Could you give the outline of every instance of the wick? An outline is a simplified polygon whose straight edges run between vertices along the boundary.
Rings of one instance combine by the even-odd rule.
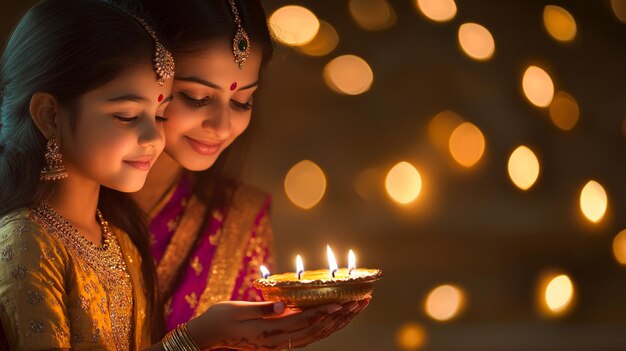
[[[303,271],[299,271],[297,277],[298,275],[298,280],[302,279],[301,278],[301,274],[302,276]]]
[[[335,275],[337,271],[336,269],[331,272],[332,274],[332,278],[335,278]]]
[[[352,272],[354,269],[355,268],[350,268],[349,271],[348,275],[350,276]]]

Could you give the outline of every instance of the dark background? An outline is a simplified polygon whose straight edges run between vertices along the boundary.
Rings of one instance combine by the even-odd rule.
[[[246,172],[246,179],[272,193],[278,271],[293,271],[295,254],[302,254],[309,269],[326,267],[324,246],[330,242],[338,256],[353,247],[361,265],[383,269],[386,277],[377,284],[372,305],[344,330],[307,349],[314,350],[400,350],[396,334],[407,323],[417,323],[427,335],[422,350],[626,350],[626,271],[612,256],[612,240],[626,225],[626,25],[614,17],[609,0],[535,1],[457,0],[458,15],[447,23],[436,23],[423,17],[411,1],[390,0],[398,20],[388,29],[373,32],[360,29],[349,14],[347,0],[264,1],[268,15],[287,3],[303,5],[334,26],[341,38],[338,47],[326,57],[308,57],[280,44],[256,101],[256,133]],[[463,169],[430,143],[426,129],[432,117],[443,110],[453,110],[482,129],[486,139],[486,152],[475,167]],[[546,110],[529,105],[521,90],[521,76],[528,65],[537,64],[549,72],[557,89],[566,91],[577,99],[581,112],[578,124],[569,132],[562,131],[552,124]],[[337,95],[324,84],[322,69],[332,58],[351,53],[366,59],[375,74],[371,90],[358,96]],[[286,172],[304,158],[312,160],[324,170],[328,184],[323,200],[311,210],[302,210],[290,203],[282,187]],[[575,302],[566,314],[550,318],[539,312],[536,292],[539,278],[548,270],[567,273],[575,285]],[[412,206],[397,207],[384,193],[383,176],[399,160],[413,163],[423,176],[422,194]],[[430,289],[447,282],[462,287],[468,302],[459,317],[442,324],[431,319],[424,313],[423,302]],[[540,159],[541,171],[536,184],[527,191],[518,190],[509,180],[506,169],[509,154],[519,144],[530,145]],[[472,60],[460,50],[457,39],[458,26],[466,22],[476,22],[488,28],[496,41],[495,55],[485,63]],[[562,6],[573,15],[579,28],[574,42],[558,43],[547,34],[542,21],[543,8],[550,4]],[[583,218],[578,204],[581,188],[591,178],[601,183],[609,196],[606,216],[596,225]],[[33,1],[2,1],[0,34],[3,39]],[[354,180],[365,168],[380,172],[380,187],[366,200],[355,192]]]

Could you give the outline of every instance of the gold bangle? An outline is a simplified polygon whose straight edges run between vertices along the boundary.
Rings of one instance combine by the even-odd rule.
[[[166,351],[198,351],[202,350],[198,347],[189,334],[187,327],[184,323],[177,326],[177,327],[166,334],[162,341],[162,344],[165,350]]]

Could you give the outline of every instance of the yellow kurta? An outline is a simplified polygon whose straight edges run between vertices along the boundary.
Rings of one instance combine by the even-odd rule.
[[[12,349],[29,350],[59,348],[70,348],[74,350],[115,350],[119,348],[119,331],[119,327],[112,323],[114,306],[110,306],[110,294],[119,293],[115,291],[106,292],[106,287],[78,248],[70,247],[56,232],[50,232],[34,221],[30,210],[21,209],[0,217],[0,318],[6,339]],[[132,285],[132,300],[130,310],[121,312],[131,314],[130,338],[127,343],[132,350],[149,345],[149,328],[145,327],[146,295],[140,268],[141,259],[137,250],[126,233],[116,228],[112,228],[121,250]]]

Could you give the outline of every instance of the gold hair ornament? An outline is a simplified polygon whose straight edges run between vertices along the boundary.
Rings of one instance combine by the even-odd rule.
[[[247,59],[249,55],[251,46],[250,40],[246,32],[243,28],[241,24],[241,20],[234,0],[228,0],[234,17],[234,21],[237,27],[235,35],[233,39],[233,54],[235,58],[235,63],[237,63],[240,70],[243,68],[243,64]]]

